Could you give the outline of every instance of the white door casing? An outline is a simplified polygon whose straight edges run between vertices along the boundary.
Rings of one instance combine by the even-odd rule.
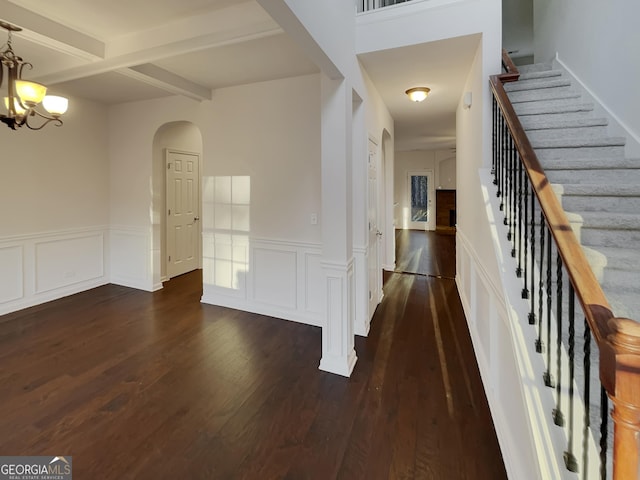
[[[369,318],[371,318],[381,298],[382,280],[382,270],[380,258],[380,241],[382,234],[379,228],[378,188],[377,167],[377,146],[373,141],[369,140],[368,155],[368,257],[369,301]]]
[[[166,187],[167,213],[166,231],[167,259],[167,277],[171,278],[199,268],[200,234],[200,191],[199,158],[197,154],[182,152],[171,150],[166,150],[167,183]]]

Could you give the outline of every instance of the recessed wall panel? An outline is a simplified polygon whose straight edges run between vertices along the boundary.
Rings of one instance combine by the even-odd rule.
[[[20,245],[0,248],[0,303],[4,303],[22,298],[24,294],[23,283],[24,276],[23,271],[23,249]]]

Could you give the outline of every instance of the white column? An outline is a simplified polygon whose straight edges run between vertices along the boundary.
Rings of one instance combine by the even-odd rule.
[[[344,79],[331,79],[321,73],[321,95],[322,113],[321,124],[322,240],[323,244],[322,263],[326,289],[325,322],[322,328],[322,356],[319,369],[349,377],[357,360],[354,348],[353,320],[354,314],[352,208],[352,92]]]

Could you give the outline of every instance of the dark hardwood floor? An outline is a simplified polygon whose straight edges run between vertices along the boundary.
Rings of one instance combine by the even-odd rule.
[[[369,337],[355,339],[359,360],[350,380],[319,371],[321,332],[318,328],[199,303],[201,292],[199,271],[170,280],[162,291],[150,293],[109,285],[0,318],[0,455],[72,455],[75,479],[447,479],[502,479],[506,476],[455,285],[452,279],[394,273],[386,276],[385,299],[376,312]],[[442,272],[450,272],[452,257],[436,261]]]
[[[453,279],[455,275],[455,236],[448,233],[438,233],[430,231],[410,230],[395,230],[396,248],[396,272],[412,273],[424,275],[447,277]]]

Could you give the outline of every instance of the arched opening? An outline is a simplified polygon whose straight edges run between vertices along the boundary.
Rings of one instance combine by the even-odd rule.
[[[201,211],[202,198],[200,193],[202,165],[202,154],[203,146],[202,135],[199,128],[191,122],[184,121],[168,122],[157,129],[153,140],[151,194],[151,204],[150,212],[152,228],[152,274],[154,286],[171,278],[167,267],[169,261],[167,231],[169,220],[168,206],[167,193],[167,176],[171,174],[167,167],[169,154],[185,154],[193,158],[198,158],[196,186],[198,191],[194,193],[197,203],[197,212]],[[197,250],[196,268],[202,268],[201,223],[198,216],[195,220],[193,232],[196,236]]]

